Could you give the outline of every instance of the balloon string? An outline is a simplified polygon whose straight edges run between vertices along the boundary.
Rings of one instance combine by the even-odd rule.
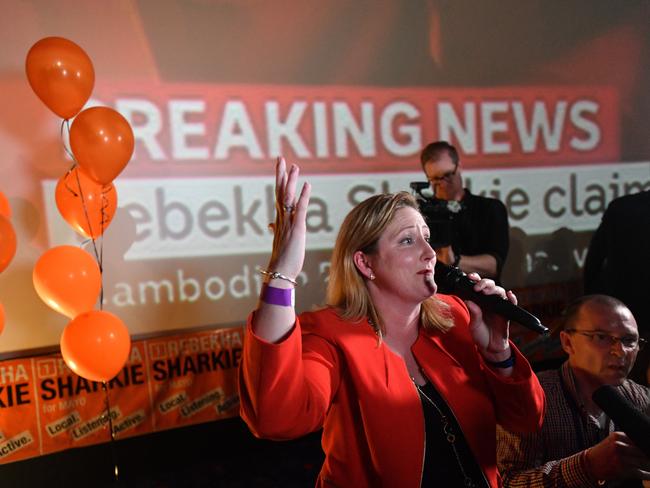
[[[110,434],[110,438],[111,452],[113,463],[114,468],[113,472],[115,481],[119,481],[119,470],[117,460],[117,455],[115,441],[115,433],[113,428],[113,424],[112,417],[110,409],[109,394],[106,381],[102,381],[102,387],[105,393],[105,414],[108,418],[108,422]]]
[[[95,243],[94,235],[83,192],[78,171],[78,163],[74,155],[65,143],[64,132],[64,128],[67,129],[68,137],[70,133],[69,120],[66,119],[62,122],[60,134],[63,148],[72,160],[73,164],[67,173],[71,174],[76,168],[77,170],[74,174],[76,178],[77,186],[79,192],[78,195],[80,198],[90,233],[96,257],[99,261],[99,255]],[[77,193],[70,189],[67,184],[67,174],[66,176],[66,187],[77,197]]]
[[[94,233],[92,228],[92,224],[90,220],[84,195],[80,180],[79,173],[79,169],[74,173],[77,183],[77,187],[79,191],[79,195],[82,203],[82,208],[83,208],[87,223],[89,232],[94,246],[95,244]],[[97,256],[97,251],[95,247],[95,253]]]
[[[105,207],[104,202],[106,199],[104,194],[102,191],[101,222],[101,235],[99,256],[98,263],[100,271],[100,293],[99,306],[100,310],[103,310],[104,296],[104,291],[103,268],[103,234],[105,229],[104,225],[105,211]]]
[[[76,169],[75,175],[78,190],[90,234],[94,252],[99,267],[101,280],[99,309],[103,310],[103,297],[104,293],[103,272],[103,237],[100,241],[100,247],[98,251],[90,219],[79,176],[78,163],[73,153],[66,144],[64,136],[64,129],[67,129],[68,137],[70,133],[69,119],[64,119],[61,126],[60,135],[63,148],[73,162],[65,178],[65,185],[67,189],[77,196],[76,192],[68,186],[68,176]],[[115,435],[110,407],[109,393],[106,381],[102,381],[102,385],[105,395],[105,415],[108,421],[112,459],[114,480],[119,482],[119,470],[117,460],[117,455],[115,441]],[[108,201],[104,192],[102,192],[101,219],[101,235],[103,236],[107,214]]]
[[[103,237],[106,226],[105,225],[108,220],[108,215],[106,211],[108,207],[109,203],[105,193],[102,188],[101,197],[101,219],[100,223],[101,229],[101,234],[102,238],[100,242],[99,264],[101,281],[100,282],[100,299],[99,304],[100,310],[103,310],[104,296],[103,264],[103,245],[104,241]],[[109,191],[113,191],[114,187],[110,186]]]
[[[79,194],[76,192],[74,190],[70,185],[69,187],[68,180],[69,176],[71,175],[74,168],[74,166],[68,170],[64,179],[64,183],[66,190],[67,190],[75,197],[79,197]]]
[[[73,166],[70,168],[73,169],[77,164],[76,159],[70,148],[66,145],[64,137],[64,128],[66,128],[69,137],[70,131],[69,119],[64,119],[61,124],[60,135],[63,147],[65,151],[68,155],[73,161]]]
[[[103,238],[100,242],[100,249],[98,250],[92,227],[92,225],[88,211],[81,184],[79,174],[78,163],[72,152],[65,142],[64,133],[64,129],[67,129],[69,139],[70,129],[69,120],[66,119],[62,121],[60,134],[63,147],[65,151],[73,161],[72,167],[68,170],[68,174],[72,173],[76,168],[78,170],[73,174],[76,178],[78,191],[78,196],[80,197],[92,243],[95,256],[98,263],[101,278],[100,293],[100,310],[103,310],[103,297],[104,293],[103,278]],[[105,198],[102,192],[101,223],[101,235],[103,235],[105,218],[106,216],[105,207],[109,203],[104,204]],[[66,186],[73,194],[77,195],[67,184],[67,175],[66,177]]]

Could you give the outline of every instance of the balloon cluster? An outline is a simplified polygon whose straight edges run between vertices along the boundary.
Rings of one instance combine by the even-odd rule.
[[[11,209],[8,200],[4,194],[0,191],[0,272],[4,271],[8,266],[14,257],[16,250],[16,235],[12,224],[10,220],[11,216]],[[5,317],[4,306],[0,302],[0,335],[4,329]]]
[[[56,205],[63,218],[78,234],[93,241],[95,257],[80,247],[60,246],[49,249],[38,260],[33,271],[33,281],[36,292],[48,306],[71,319],[62,333],[60,344],[64,361],[78,375],[93,381],[109,381],[122,369],[128,357],[131,345],[128,329],[118,317],[101,309],[102,304],[99,298],[99,310],[94,310],[102,289],[102,271],[101,254],[96,251],[95,240],[101,237],[113,218],[117,207],[117,195],[113,180],[121,173],[133,154],[134,140],[133,132],[127,120],[114,109],[106,107],[93,107],[82,110],[93,90],[95,78],[93,64],[84,50],[72,41],[58,37],[47,37],[36,42],[27,53],[26,72],[30,86],[47,107],[63,119],[62,129],[67,126],[71,151],[66,148],[75,163],[59,180],[55,192]],[[0,217],[0,239],[4,240],[3,222]],[[3,253],[0,247],[0,272],[3,264]],[[74,117],[71,127],[68,120]]]

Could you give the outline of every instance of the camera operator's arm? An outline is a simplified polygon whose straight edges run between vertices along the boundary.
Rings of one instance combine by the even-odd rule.
[[[495,199],[480,199],[480,207],[474,207],[475,212],[469,224],[474,230],[473,235],[478,239],[478,243],[474,243],[473,249],[474,253],[462,253],[464,247],[462,241],[457,247],[454,243],[455,248],[461,250],[460,257],[456,255],[450,256],[457,261],[457,265],[464,273],[476,272],[483,276],[499,280],[502,268],[508,253],[509,243],[509,227],[506,207],[503,203]]]
[[[454,253],[452,246],[444,246],[436,249],[437,260],[449,265],[453,265],[458,267],[467,274],[475,272],[484,277],[493,279],[497,277],[497,260],[492,254],[463,255]]]
[[[458,263],[458,267],[467,274],[475,272],[484,277],[493,279],[497,278],[497,262],[494,256],[489,254],[479,254],[481,255],[465,256],[461,255]]]
[[[482,276],[498,280],[508,251],[509,243],[509,231],[507,211],[503,203],[495,199],[490,199],[472,197],[466,213],[460,217],[464,220],[459,222],[460,228],[460,238],[456,240],[449,246],[436,248],[438,259],[447,264],[457,266],[465,273],[476,272]]]

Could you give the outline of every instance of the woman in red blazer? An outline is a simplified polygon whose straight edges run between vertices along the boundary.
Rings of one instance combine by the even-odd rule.
[[[405,192],[373,196],[352,209],[341,226],[332,259],[326,308],[296,317],[293,306],[293,288],[304,261],[307,207],[311,188],[306,182],[298,198],[295,194],[299,168],[294,164],[287,173],[284,160],[280,157],[276,169],[277,216],[272,254],[259,306],[249,318],[240,375],[241,414],[255,435],[277,439],[294,438],[321,428],[325,460],[316,485],[321,486],[382,486],[393,487],[446,486],[501,486],[496,466],[496,423],[520,433],[540,428],[544,408],[544,393],[525,358],[508,339],[508,323],[498,316],[484,315],[479,307],[453,296],[437,295],[434,273],[435,253],[429,244],[429,230],[412,196]],[[477,281],[475,290],[516,302],[515,296],[476,274],[469,277]]]

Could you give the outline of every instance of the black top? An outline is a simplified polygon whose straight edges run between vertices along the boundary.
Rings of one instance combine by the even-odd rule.
[[[427,381],[425,385],[417,387],[423,407],[423,411],[425,422],[425,455],[421,487],[425,488],[433,486],[466,487],[489,487],[484,475],[470,450],[469,446],[450,408],[431,383]],[[473,484],[467,483],[466,477],[472,480]]]
[[[612,201],[605,211],[600,225],[592,237],[584,267],[584,287],[586,293],[603,293],[616,297],[625,303],[632,312],[637,322],[640,334],[650,337],[650,307],[648,307],[647,277],[650,272],[650,189],[639,193],[623,196]]]
[[[463,208],[452,224],[452,247],[455,254],[468,255],[489,254],[495,257],[497,265],[497,278],[499,277],[508,252],[509,244],[509,232],[507,212],[505,205],[497,199],[474,195],[466,188],[465,194],[461,202]]]
[[[496,281],[498,282],[508,253],[509,245],[509,227],[506,207],[502,202],[496,199],[474,195],[466,188],[464,197],[459,203],[458,210],[451,210],[437,215],[424,213],[426,221],[430,228],[433,247],[451,246],[455,255],[473,256],[483,254],[492,255],[496,261]],[[450,293],[444,286],[439,286],[439,292],[444,293]]]

